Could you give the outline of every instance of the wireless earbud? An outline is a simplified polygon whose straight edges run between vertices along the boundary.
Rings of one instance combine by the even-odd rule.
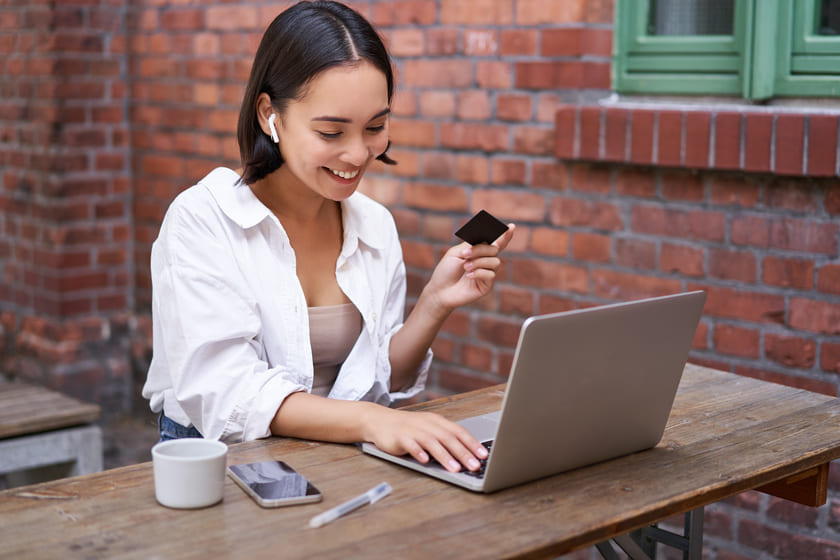
[[[279,144],[279,137],[276,128],[274,124],[274,120],[276,119],[276,114],[272,113],[269,117],[268,121],[268,125],[270,130],[272,141]]]

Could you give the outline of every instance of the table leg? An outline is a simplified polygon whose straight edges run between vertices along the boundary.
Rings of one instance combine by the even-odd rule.
[[[654,560],[656,556],[656,542],[683,551],[683,560],[702,560],[703,530],[703,506],[686,513],[684,520],[683,534],[681,535],[654,526],[641,529],[632,533],[619,536],[613,540],[625,553],[631,560]],[[598,551],[605,560],[615,560],[619,558],[608,540],[596,545]]]

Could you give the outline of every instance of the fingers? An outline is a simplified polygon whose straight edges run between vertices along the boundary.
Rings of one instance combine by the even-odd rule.
[[[488,455],[487,450],[463,427],[435,414],[412,412],[403,412],[409,416],[403,418],[400,437],[401,443],[397,446],[402,448],[400,452],[405,452],[421,463],[427,463],[432,457],[446,469],[451,472],[459,472],[463,467],[473,471],[480,469],[479,459],[486,459]]]

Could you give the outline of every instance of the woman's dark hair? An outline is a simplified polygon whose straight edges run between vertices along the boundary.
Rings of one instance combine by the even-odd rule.
[[[261,130],[257,116],[257,99],[263,92],[268,95],[274,107],[282,113],[290,102],[302,98],[310,81],[323,71],[333,67],[367,61],[383,72],[386,77],[389,103],[393,97],[394,79],[390,58],[379,36],[369,22],[354,10],[338,2],[319,0],[299,2],[278,15],[266,30],[256,53],[238,119],[237,136],[243,168],[242,182],[252,184],[279,168],[284,162],[278,146]],[[388,157],[387,150],[376,158],[388,164],[396,163]]]

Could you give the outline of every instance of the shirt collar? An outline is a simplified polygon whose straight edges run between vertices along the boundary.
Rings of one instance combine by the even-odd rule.
[[[231,169],[219,166],[199,182],[206,186],[221,208],[225,215],[244,229],[253,227],[272,215],[270,210],[260,201],[246,184],[239,182],[240,176]],[[343,223],[345,235],[345,248],[352,252],[360,241],[371,248],[384,249],[385,241],[376,223],[365,210],[371,202],[365,195],[357,192],[341,203]]]
[[[271,215],[270,210],[264,205],[259,200],[253,193],[248,185],[239,181],[240,177],[236,172],[228,168],[220,167],[215,169],[200,181],[210,192],[226,216],[245,230],[256,225]]]

